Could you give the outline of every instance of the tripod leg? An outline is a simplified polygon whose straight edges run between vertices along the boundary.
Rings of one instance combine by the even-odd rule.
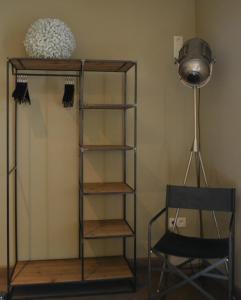
[[[187,179],[189,172],[192,159],[193,153],[193,151],[191,150],[189,159],[185,175],[183,184],[186,185]]]
[[[201,164],[200,155],[200,151],[196,152],[195,151],[195,155],[196,171],[196,175],[197,187],[200,187],[201,185]],[[202,212],[203,211],[199,210],[199,216],[200,232],[200,236],[202,239],[204,235],[203,226],[203,217]]]
[[[215,223],[217,234],[219,239],[221,239],[221,236],[219,227],[218,222],[217,220],[215,211],[212,211],[212,215]],[[229,274],[229,270],[227,261],[225,261],[225,265],[226,273]]]
[[[221,237],[220,230],[219,229],[218,222],[216,216],[215,211],[212,211],[213,218],[215,223],[217,233],[219,240]]]
[[[186,183],[189,172],[192,159],[193,155],[193,151],[191,149],[189,158],[186,171],[184,179],[184,186]],[[180,209],[178,208],[176,211],[175,217],[172,229],[174,232],[176,228],[177,221],[179,214]]]
[[[203,162],[202,157],[200,152],[199,150],[199,154],[198,152],[200,162],[201,168],[203,175],[206,187],[207,186],[208,186],[207,178],[206,173],[205,171]]]
[[[207,187],[208,185],[207,178],[202,158],[200,151],[199,154],[199,158],[201,166],[202,174],[203,172],[204,180]],[[221,238],[220,230],[219,227],[215,211],[212,211],[212,215],[214,220],[217,234],[219,239]],[[228,266],[226,261],[225,263],[225,268],[228,274]]]
[[[179,214],[180,209],[178,208],[176,211],[175,217],[172,230],[175,231],[176,227],[177,221]]]
[[[205,171],[204,166],[202,159],[201,153],[199,151],[199,158],[201,166],[202,174],[203,172],[204,179],[206,186],[208,186],[207,179]],[[220,232],[217,219],[216,216],[215,211],[212,211],[212,213],[215,224],[217,232],[219,238],[221,238]]]
[[[200,180],[201,176],[200,175],[201,171],[200,173],[200,163],[201,165],[200,161],[199,152],[195,152],[195,157],[196,173],[196,177],[197,187],[200,187],[200,182],[201,184]]]

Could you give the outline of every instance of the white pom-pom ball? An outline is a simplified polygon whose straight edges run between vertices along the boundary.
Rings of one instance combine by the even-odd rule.
[[[58,19],[50,18],[46,18],[42,19],[39,19],[32,24],[28,30],[25,37],[24,45],[27,53],[30,57],[39,58],[69,58],[73,52],[76,46],[76,42],[73,34],[68,26],[62,21]]]

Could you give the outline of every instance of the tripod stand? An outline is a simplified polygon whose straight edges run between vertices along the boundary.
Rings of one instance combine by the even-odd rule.
[[[186,184],[190,170],[190,168],[193,157],[195,161],[197,187],[200,187],[201,183],[201,173],[203,176],[204,182],[207,187],[208,185],[207,178],[202,158],[200,150],[200,128],[199,124],[200,124],[199,118],[200,98],[200,90],[201,89],[196,86],[193,87],[194,111],[194,139],[190,152],[190,154],[185,174],[183,184],[186,185]],[[215,225],[218,237],[219,238],[221,238],[220,231],[215,211],[212,211],[212,215]],[[175,216],[172,230],[175,231],[177,226],[177,220],[181,209],[177,208]],[[203,212],[199,211],[200,225],[200,236],[203,237],[203,218],[202,213]]]

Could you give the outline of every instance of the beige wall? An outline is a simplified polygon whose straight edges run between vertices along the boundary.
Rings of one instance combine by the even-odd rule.
[[[56,17],[65,21],[71,28],[77,38],[77,49],[73,57],[108,59],[132,59],[138,61],[138,241],[138,257],[146,256],[147,238],[147,222],[154,213],[163,206],[163,199],[166,182],[181,183],[188,153],[192,141],[191,122],[192,108],[191,91],[178,82],[176,68],[173,63],[173,35],[183,35],[185,39],[195,35],[195,1],[191,0],[121,0],[67,0],[35,1],[27,0],[1,1],[0,12],[0,90],[1,108],[0,112],[1,144],[1,181],[1,225],[5,224],[5,101],[5,67],[6,57],[24,56],[23,40],[26,30],[33,21],[41,17]],[[62,107],[63,80],[55,79],[30,79],[31,106],[21,106],[19,116],[19,147],[18,151],[19,161],[19,233],[21,238],[19,242],[20,258],[44,258],[73,256],[77,255],[77,237],[78,153],[77,149],[78,135],[78,116],[77,107],[67,110]],[[103,124],[103,116],[93,113],[88,120],[89,130],[93,135],[86,138],[97,140],[109,139],[108,134],[113,135],[107,122]],[[87,177],[91,180],[97,180],[109,175],[107,168],[100,162],[103,157],[108,163],[107,158],[100,154],[88,158]],[[119,213],[108,200],[103,204],[90,199],[87,210],[89,217],[114,216]],[[89,89],[88,95],[93,100],[109,100],[105,85],[106,78],[102,78],[100,82],[93,78],[94,92]],[[98,249],[97,254],[108,254],[109,244],[98,242],[97,248],[94,244],[89,246],[92,254]],[[105,128],[104,134],[94,130],[100,126]],[[1,226],[1,244],[4,238],[4,227]],[[4,260],[5,247],[1,252],[1,265]],[[110,166],[116,161],[113,155]],[[108,117],[109,125],[113,118]]]
[[[240,15],[241,11],[241,2],[237,0],[228,1],[226,0],[201,0],[197,2],[197,32],[199,36],[205,39],[210,43],[217,61],[214,70],[213,78],[210,84],[202,90],[202,118],[201,122],[202,128],[202,139],[203,151],[208,169],[208,174],[209,180],[212,185],[234,185],[237,189],[236,247],[236,270],[237,276],[236,281],[239,287],[241,287],[241,266],[240,253],[241,249],[240,226],[240,217],[241,211],[240,204],[241,182],[240,154],[241,152],[241,120],[240,116],[241,106],[240,73],[241,65],[240,61],[241,45],[240,33],[241,23]]]

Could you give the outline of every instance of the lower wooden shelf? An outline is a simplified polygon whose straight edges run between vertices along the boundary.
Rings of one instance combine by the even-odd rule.
[[[22,261],[18,262],[12,277],[11,285],[14,286],[58,283],[77,282],[82,282],[81,271],[81,260],[77,259],[65,259],[63,260],[52,260],[30,261]],[[85,264],[85,280],[89,281],[102,280],[125,279],[133,278],[133,274],[124,258],[120,256],[114,256],[112,257],[108,257],[86,258],[84,262]]]
[[[84,221],[84,237],[87,239],[101,238],[120,237],[130,237],[134,235],[134,234],[131,228],[128,223],[124,220],[120,219],[121,220],[115,219],[117,220],[88,220]]]

